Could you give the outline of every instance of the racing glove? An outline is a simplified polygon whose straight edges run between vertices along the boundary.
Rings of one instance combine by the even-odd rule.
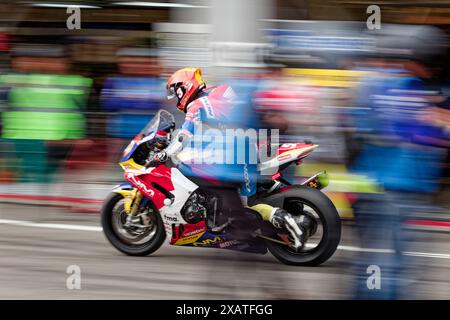
[[[167,153],[164,150],[153,155],[153,157],[149,158],[147,161],[146,166],[149,167],[156,166],[167,161],[168,157]]]
[[[153,160],[163,163],[161,162],[165,162],[168,158],[168,156],[166,152],[166,151],[163,151],[156,153],[153,158]]]
[[[180,132],[164,151],[166,154],[166,158],[171,158],[176,165],[178,161],[175,156],[183,150],[183,149],[187,144],[190,138],[190,135],[183,132]]]

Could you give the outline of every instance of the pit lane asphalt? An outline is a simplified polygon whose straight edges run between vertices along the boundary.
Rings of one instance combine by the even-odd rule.
[[[352,263],[359,252],[354,227],[348,225],[344,226],[341,247],[331,259],[319,267],[295,267],[283,265],[270,255],[256,255],[224,250],[174,247],[165,245],[153,255],[146,257],[128,257],[115,250],[107,241],[99,228],[99,215],[85,215],[51,207],[7,204],[0,204],[0,220],[11,223],[0,223],[0,299],[346,299],[351,298],[352,275]],[[450,233],[416,232],[414,238],[414,253],[427,253],[423,256],[409,256],[410,264],[404,289],[408,291],[408,299],[450,299],[450,291]],[[81,290],[68,290],[65,282],[69,276],[66,272],[69,265],[78,265],[81,270]],[[41,226],[44,224],[62,226],[55,228]],[[28,221],[28,224],[12,223],[11,221]],[[433,257],[433,253],[443,255]],[[79,228],[69,229],[73,225]]]

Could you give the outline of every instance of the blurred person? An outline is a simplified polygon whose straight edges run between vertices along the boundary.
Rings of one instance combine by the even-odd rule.
[[[0,140],[0,182],[11,181],[13,174],[10,162],[7,156],[9,147],[4,141]],[[0,31],[0,77],[9,72],[9,42],[8,35]],[[5,84],[0,81],[0,114],[6,109],[6,105],[7,99],[8,88]],[[2,130],[2,123],[0,120],[0,133]]]
[[[18,163],[19,179],[22,181],[49,182],[56,171],[61,160],[65,158],[74,140],[83,138],[85,131],[85,118],[83,113],[92,81],[87,78],[70,74],[70,62],[64,47],[57,45],[19,45],[12,49],[12,72],[1,76],[0,82],[8,88],[7,106],[2,115],[2,138],[13,142]]]
[[[404,297],[407,292],[400,290],[411,277],[406,270],[408,266],[406,257],[402,255],[407,244],[411,242],[401,225],[408,215],[419,214],[418,208],[427,206],[427,196],[437,190],[437,179],[440,174],[440,163],[442,159],[442,150],[431,144],[428,138],[440,134],[432,124],[422,121],[423,114],[432,108],[432,102],[426,89],[425,81],[430,75],[427,69],[419,62],[381,59],[373,59],[359,64],[358,69],[373,72],[359,88],[357,99],[358,113],[354,115],[354,122],[359,133],[361,149],[351,168],[353,172],[369,177],[377,185],[358,194],[358,200],[354,206],[356,222],[363,248],[390,250],[394,253],[363,251],[356,260],[356,285],[354,293],[356,299],[396,299]],[[378,266],[381,271],[381,288],[372,291],[367,284],[369,266]]]
[[[116,52],[118,71],[114,74],[109,76],[104,80],[100,94],[100,106],[102,111],[107,112],[106,127],[106,135],[110,137],[108,141],[110,150],[109,157],[116,157],[118,150],[122,149],[129,139],[135,136],[139,129],[143,127],[152,119],[154,114],[163,106],[163,99],[165,82],[160,76],[163,70],[158,59],[158,53],[156,49],[144,47],[123,47]],[[108,160],[115,162],[114,158]]]
[[[102,110],[109,112],[107,123],[107,132],[109,136],[128,140],[136,135],[140,128],[144,127],[152,117],[154,113],[161,108],[164,89],[164,82],[160,77],[162,69],[159,63],[156,50],[148,48],[133,47],[121,48],[117,53],[118,69],[118,73],[109,77],[104,81],[100,101]]]
[[[252,88],[251,97],[252,109],[256,114],[260,122],[260,126],[269,129],[277,129],[282,138],[288,131],[290,123],[289,116],[285,111],[287,105],[283,105],[282,99],[288,96],[284,81],[286,80],[283,70],[284,65],[272,61],[268,56],[264,58],[266,66],[264,71],[258,74],[252,75],[246,78],[235,79],[232,84],[239,85],[243,83],[245,84],[252,80],[254,84]]]
[[[280,127],[280,143],[288,143],[297,141],[302,139],[311,140],[320,145],[319,152],[313,155],[311,166],[290,166],[283,173],[283,177],[289,181],[301,180],[300,176],[307,177],[315,173],[318,163],[332,170],[345,170],[341,160],[344,154],[341,134],[339,127],[341,123],[338,118],[338,104],[344,90],[348,90],[344,81],[336,81],[337,75],[344,79],[345,71],[341,70],[314,69],[308,68],[276,68],[273,63],[269,76],[261,81],[262,85],[253,94],[253,101],[265,127],[272,128]],[[342,214],[346,199],[343,195],[328,193],[335,204],[340,203],[340,214]]]
[[[425,112],[421,118],[422,121],[432,124],[437,132],[433,137],[423,137],[428,142],[446,149],[446,154],[442,169],[440,189],[437,194],[433,199],[437,203],[447,207],[447,209],[450,205],[450,201],[448,196],[449,188],[448,177],[450,177],[450,132],[450,97],[442,92],[442,89],[438,89],[440,94],[433,99],[436,106],[434,106]]]
[[[167,148],[149,160],[151,164],[163,162],[181,152],[191,138],[193,138],[199,125],[204,124],[217,128],[247,128],[252,125],[242,118],[245,113],[241,108],[234,108],[234,102],[236,95],[231,87],[227,85],[223,85],[207,88],[199,68],[186,68],[176,71],[169,79],[167,85],[169,99],[177,98],[177,108],[186,114],[185,120],[180,131]],[[264,224],[259,219],[269,222],[277,228],[286,227],[294,239],[297,249],[305,243],[309,222],[307,217],[298,225],[289,213],[283,209],[260,203],[252,205],[250,210],[244,210],[241,200],[235,190],[222,188],[221,192],[233,215],[232,219],[237,218],[231,224],[228,230],[232,232],[241,233],[247,231],[255,232],[259,229],[264,228]],[[241,166],[235,158],[233,164],[229,165],[218,164],[214,165],[202,164],[198,166],[191,166],[192,173],[215,179],[220,179],[220,183],[230,182],[237,182],[241,185],[240,191],[244,204],[247,205],[247,200],[256,193],[256,164],[251,163],[249,153],[256,152],[253,148],[255,141],[250,141],[245,144],[247,157]],[[223,150],[230,153],[236,150]],[[236,234],[237,238],[242,235]]]
[[[301,97],[302,93],[298,93],[298,86],[292,84],[287,81],[286,77],[282,72],[282,66],[269,61],[267,72],[260,75],[258,86],[252,93],[252,103],[262,127],[269,129],[274,129],[278,130],[280,144],[292,142],[294,137],[297,132],[292,132],[292,128],[295,127],[295,123],[298,116],[303,117],[304,115],[302,108]],[[298,166],[290,166],[283,171],[283,178],[292,181],[295,177]]]

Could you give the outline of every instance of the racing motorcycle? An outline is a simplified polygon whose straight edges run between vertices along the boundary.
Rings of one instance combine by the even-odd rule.
[[[221,218],[226,207],[220,193],[203,186],[202,180],[196,180],[183,174],[178,165],[174,165],[170,161],[149,167],[148,158],[165,148],[174,134],[175,124],[173,115],[161,109],[146,126],[127,146],[119,163],[125,172],[124,176],[127,181],[115,187],[104,202],[101,213],[101,222],[105,236],[115,248],[128,255],[139,256],[149,255],[159,249],[167,238],[170,245],[180,246],[222,248],[264,254],[268,251],[284,264],[303,266],[314,266],[323,263],[333,255],[340,241],[341,233],[341,221],[336,209],[327,196],[319,190],[328,185],[327,174],[323,171],[296,185],[292,185],[281,172],[291,165],[300,165],[303,159],[318,146],[309,142],[301,143],[287,143],[280,146],[275,157],[260,164],[260,169],[276,168],[276,173],[258,181],[257,194],[248,201],[255,203],[263,203],[283,208],[300,224],[304,215],[309,217],[308,239],[301,248],[294,246],[294,241],[287,230],[273,228],[273,234],[257,234],[254,241],[236,240],[227,230],[230,220],[225,221]]]

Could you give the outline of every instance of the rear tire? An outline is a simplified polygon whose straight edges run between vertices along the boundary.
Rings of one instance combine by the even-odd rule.
[[[115,193],[111,193],[105,201],[101,211],[101,224],[105,235],[108,241],[118,250],[128,255],[137,256],[145,256],[152,253],[161,247],[164,242],[166,235],[163,222],[157,209],[153,208],[155,211],[155,222],[156,232],[152,238],[147,242],[140,244],[134,244],[124,241],[117,233],[112,224],[112,220],[115,213],[113,209],[119,201],[123,199],[122,195]]]
[[[322,239],[316,248],[308,251],[295,253],[289,250],[287,246],[270,241],[267,241],[267,246],[269,250],[278,260],[287,265],[304,266],[316,266],[328,260],[335,252],[340,241],[341,235],[341,220],[335,207],[328,197],[320,191],[312,188],[300,186],[294,186],[280,193],[284,196],[283,207],[285,208],[288,201],[293,200],[297,200],[302,202],[313,208],[320,217],[324,229]]]

